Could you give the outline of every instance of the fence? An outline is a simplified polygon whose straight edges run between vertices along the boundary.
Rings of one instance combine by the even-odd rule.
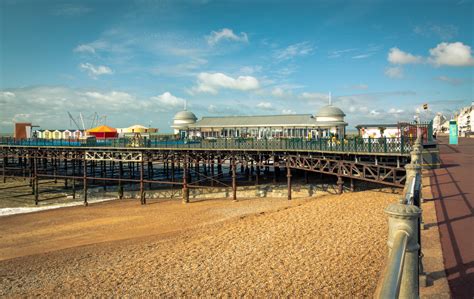
[[[376,293],[376,298],[419,298],[419,281],[420,277],[426,277],[423,272],[422,261],[420,229],[422,224],[420,207],[421,201],[421,143],[419,138],[413,147],[411,163],[406,165],[407,175],[407,182],[404,189],[404,195],[399,203],[389,205],[385,211],[389,216],[388,224],[389,228],[388,244],[389,250],[389,255],[388,260],[378,287]]]
[[[415,139],[406,137],[396,138],[363,138],[357,137],[346,139],[324,138],[309,140],[296,138],[290,139],[235,139],[227,138],[194,140],[162,140],[157,137],[149,139],[144,138],[138,141],[133,139],[127,138],[100,140],[91,139],[93,140],[82,141],[75,139],[64,140],[60,139],[55,140],[47,139],[33,139],[17,140],[7,137],[2,137],[0,140],[1,145],[44,146],[96,147],[137,147],[150,148],[197,149],[250,150],[293,150],[316,151],[339,152],[374,153],[393,153],[408,154],[412,148]]]

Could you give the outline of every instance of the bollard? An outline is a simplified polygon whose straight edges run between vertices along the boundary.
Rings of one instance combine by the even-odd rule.
[[[402,258],[400,261],[394,261],[394,263],[401,272],[387,270],[384,282],[390,281],[395,275],[399,277],[399,289],[395,286],[384,283],[379,298],[392,298],[391,294],[401,298],[419,298],[419,257],[418,230],[418,221],[421,211],[419,208],[413,205],[407,205],[395,203],[388,206],[385,211],[389,216],[388,224],[389,228],[388,244],[389,250],[389,260],[391,260],[392,255],[396,256],[401,254]],[[402,252],[404,246],[396,247],[401,234],[407,236],[404,258]],[[392,291],[398,289],[399,293],[394,295]]]

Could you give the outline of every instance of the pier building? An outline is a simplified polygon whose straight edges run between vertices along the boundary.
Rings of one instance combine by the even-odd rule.
[[[307,114],[271,115],[247,116],[234,116],[204,117],[198,120],[192,112],[186,110],[178,112],[174,117],[172,127],[177,134],[191,138],[247,138],[266,139],[281,138],[295,138],[314,139],[332,137],[345,137],[347,123],[344,121],[345,113],[338,107],[329,104],[320,109],[315,115]]]

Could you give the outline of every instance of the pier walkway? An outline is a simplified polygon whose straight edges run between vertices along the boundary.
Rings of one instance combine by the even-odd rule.
[[[474,298],[474,219],[473,215],[474,197],[474,139],[466,138],[459,139],[459,145],[449,145],[447,138],[440,138],[439,143],[441,164],[441,168],[432,170],[430,174],[431,186],[435,203],[446,272],[450,288],[453,298]]]

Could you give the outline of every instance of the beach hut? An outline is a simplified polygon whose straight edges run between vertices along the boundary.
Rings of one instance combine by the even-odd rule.
[[[63,139],[70,139],[72,138],[72,134],[71,130],[66,129],[66,130],[63,131]]]
[[[52,139],[62,139],[62,136],[63,130],[54,130],[52,133],[52,137],[53,135]]]
[[[71,133],[73,134],[72,138],[77,139],[81,138],[83,134],[81,130],[76,130]]]
[[[43,139],[52,139],[52,133],[51,131],[46,129],[46,130],[43,131],[42,136]]]
[[[110,139],[117,138],[118,134],[116,129],[105,125],[101,125],[101,126],[94,128],[91,129],[87,131],[88,134],[94,136],[98,139]]]

